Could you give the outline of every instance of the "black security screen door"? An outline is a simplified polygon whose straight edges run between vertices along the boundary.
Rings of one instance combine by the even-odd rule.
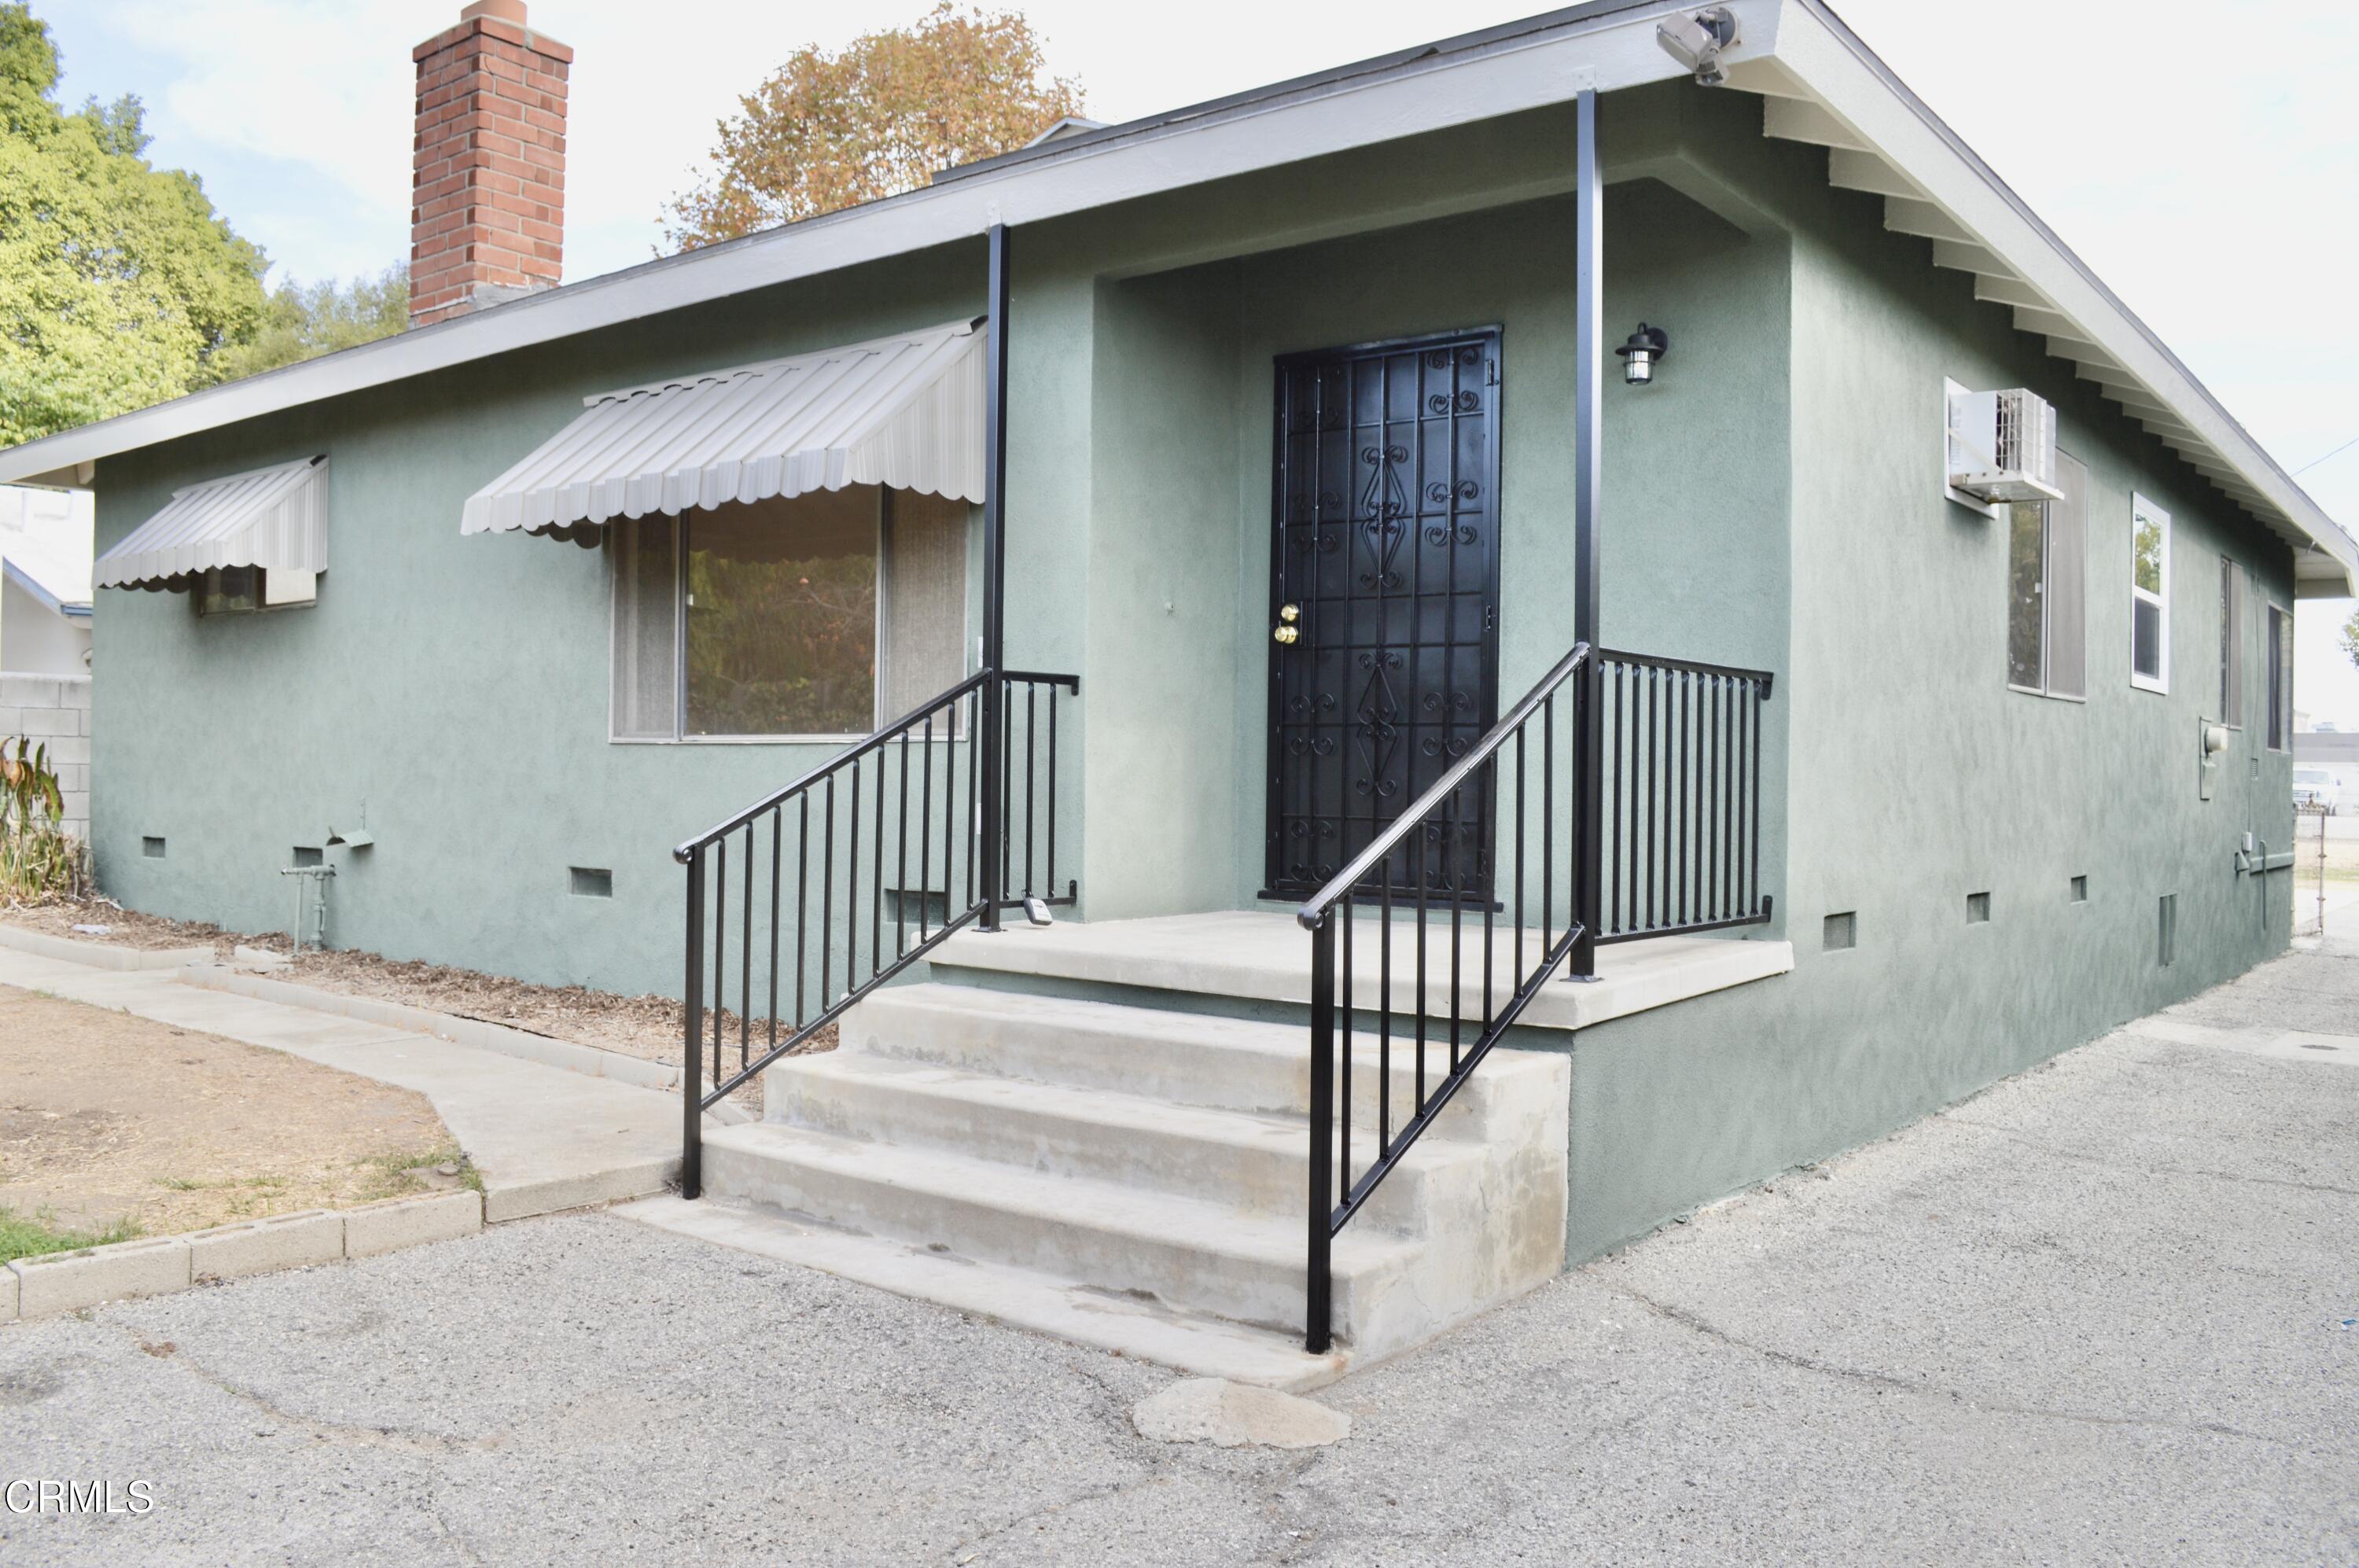
[[[1266,891],[1275,897],[1313,893],[1484,734],[1495,719],[1497,640],[1499,333],[1491,330],[1287,356],[1277,362],[1270,763]],[[1390,877],[1397,899],[1441,898],[1487,898],[1489,802],[1480,783],[1469,783],[1450,823],[1395,852]]]

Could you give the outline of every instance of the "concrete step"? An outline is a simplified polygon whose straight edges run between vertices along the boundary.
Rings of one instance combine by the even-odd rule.
[[[707,1199],[696,1203],[668,1196],[642,1200],[611,1211],[622,1217],[747,1253],[786,1261],[1066,1341],[1146,1360],[1190,1374],[1295,1391],[1318,1388],[1341,1377],[1352,1360],[1343,1347],[1316,1357],[1304,1352],[1299,1337],[1173,1311],[1041,1273],[934,1252],[922,1246],[797,1222],[779,1212]]]
[[[1082,1286],[1284,1333],[1299,1329],[1306,1280],[1304,1223],[1300,1215],[1253,1214],[1217,1202],[1131,1185],[1047,1173],[942,1150],[864,1141],[767,1121],[707,1132],[703,1155],[704,1188],[710,1197],[762,1204],[833,1225],[911,1243],[943,1255],[973,1258],[1038,1272]],[[1425,1245],[1355,1225],[1336,1240],[1333,1258],[1335,1321],[1340,1334],[1362,1346],[1381,1342],[1386,1324],[1405,1313],[1426,1313],[1412,1276]]]
[[[1310,1040],[1304,1027],[934,982],[886,988],[853,1008],[840,1026],[846,1048],[936,1063],[973,1072],[1122,1092],[1175,1104],[1301,1116],[1309,1112]],[[1425,1137],[1487,1141],[1504,1131],[1499,1107],[1520,1100],[1557,1070],[1548,1053],[1497,1051],[1462,1089]],[[1353,1044],[1352,1111],[1356,1127],[1375,1126],[1381,1077],[1377,1040],[1362,1029]],[[1390,1102],[1394,1127],[1413,1113],[1417,1090],[1414,1042],[1397,1036],[1393,1041]],[[1450,1058],[1446,1032],[1428,1043],[1426,1084],[1429,1092],[1447,1074]]]
[[[978,1073],[926,1061],[841,1049],[832,1053],[789,1059],[766,1074],[765,1095],[766,1119],[877,1143],[956,1153],[1038,1172],[1148,1188],[1259,1214],[1300,1215],[1309,1188],[1309,1122],[1303,1117],[1176,1104],[1133,1094]],[[1429,1138],[1413,1144],[1354,1223],[1413,1235],[1421,1231],[1479,1184],[1485,1151],[1473,1142]],[[1364,1172],[1378,1156],[1375,1138],[1364,1134],[1353,1138],[1352,1171]]]

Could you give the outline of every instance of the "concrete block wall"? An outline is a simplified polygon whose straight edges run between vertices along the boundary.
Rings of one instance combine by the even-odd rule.
[[[18,736],[28,738],[36,748],[47,746],[50,764],[59,776],[66,830],[87,840],[89,834],[92,746],[92,680],[86,676],[0,672],[0,738],[13,742]]]

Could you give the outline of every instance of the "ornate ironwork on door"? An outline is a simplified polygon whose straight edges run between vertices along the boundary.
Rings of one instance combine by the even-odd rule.
[[[1494,329],[1288,356],[1277,362],[1267,891],[1306,894],[1329,880],[1482,735],[1496,716],[1499,334]],[[1430,898],[1488,898],[1490,801],[1472,784],[1453,811],[1400,847],[1390,863],[1391,887],[1407,902],[1422,884]]]

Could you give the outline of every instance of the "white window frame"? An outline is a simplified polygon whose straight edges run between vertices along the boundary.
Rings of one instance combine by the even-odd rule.
[[[2021,684],[2010,677],[2005,683],[2007,691],[2050,701],[2087,703],[2087,634],[2085,604],[2087,593],[2087,485],[2083,481],[2081,524],[2082,561],[2082,686],[2080,693],[2054,690],[2053,584],[2055,570],[2053,507],[2066,504],[2061,499],[2036,503],[2041,512],[2040,583],[2040,682],[2037,687]],[[2015,504],[1991,504],[1994,516],[2011,530],[2013,518],[2007,513]],[[2059,450],[2060,484],[2063,463],[2072,456]],[[2012,634],[2012,624],[2003,626],[2002,637]],[[2011,536],[2006,548],[2012,552]],[[2006,564],[2011,568],[2011,553]]]
[[[2048,602],[2050,574],[2051,521],[2042,502],[2039,576],[2040,589],[2039,667],[2040,685],[2026,685],[2010,677],[2006,683],[2007,691],[2030,696],[2084,702],[2085,698],[2063,697],[2047,689],[2052,670],[2050,657],[2050,617]],[[2012,587],[2012,537],[2008,544],[2008,586]],[[2010,639],[2013,631],[2011,618],[2004,631]],[[2012,517],[2002,519],[2012,530]],[[2006,606],[2011,615],[2013,605],[2010,596]]]
[[[196,573],[197,580],[190,587],[191,601],[199,619],[217,620],[316,607],[321,572],[284,570],[275,575],[270,569],[259,566],[231,568],[216,568]],[[205,607],[205,578],[213,572],[229,570],[251,570],[255,575],[256,591],[255,603],[250,606],[209,611]]]
[[[875,523],[877,570],[872,729],[845,734],[737,735],[690,735],[685,733],[688,676],[689,572],[687,512],[670,516],[675,576],[673,733],[669,736],[616,735],[614,667],[618,636],[616,593],[620,564],[613,549],[607,550],[608,645],[608,744],[622,746],[743,746],[842,745],[868,737],[876,724],[895,715],[883,713],[889,654],[887,620],[893,567],[886,524],[889,506],[886,486],[878,485]],[[663,514],[651,514],[635,522],[644,528]],[[962,593],[962,622],[972,620]],[[962,625],[962,647],[965,647],[967,626]]]
[[[2055,503],[2036,503],[2042,508],[2040,595],[2040,685],[2027,685],[2010,678],[2005,682],[2007,691],[2058,702],[2086,703],[2086,694],[2060,691],[2050,686],[2054,675],[2051,614],[2049,597],[2052,586],[2052,519],[2046,512],[2046,507]],[[2003,634],[2011,634],[2012,625],[2003,627]]]
[[[2132,497],[2128,539],[2132,611],[2130,632],[2130,683],[2134,688],[2163,694],[2169,693],[2171,667],[2171,644],[2172,528],[2170,513],[2135,491]],[[2139,587],[2136,579],[2136,534],[2141,517],[2159,523],[2161,544],[2161,586],[2158,594]],[[2148,677],[2138,670],[2136,662],[2136,604],[2142,603],[2151,604],[2158,609],[2158,674]]]
[[[2271,712],[2262,725],[2263,748],[2267,754],[2291,757],[2294,738],[2294,665],[2293,616],[2290,609],[2272,599],[2265,599],[2262,619],[2266,646],[2264,649],[2264,694]],[[2283,691],[2273,689],[2267,676],[2273,660],[2277,666]],[[2281,659],[2277,637],[2270,635],[2280,621],[2285,627]],[[2283,721],[2278,745],[2268,744],[2270,730]]]

